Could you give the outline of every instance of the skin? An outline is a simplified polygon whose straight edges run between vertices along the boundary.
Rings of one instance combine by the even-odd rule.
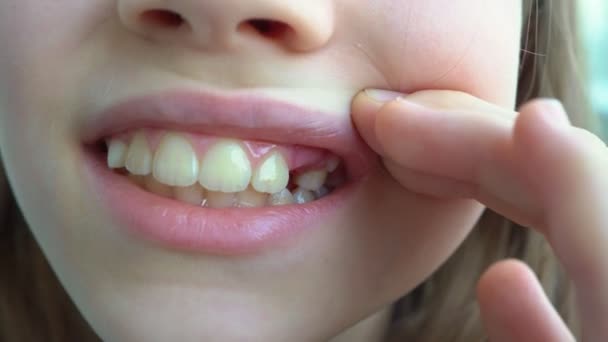
[[[521,222],[532,223],[547,235],[583,293],[598,294],[608,281],[605,271],[599,273],[607,241],[600,190],[608,187],[599,175],[608,162],[600,139],[548,117],[564,115],[538,101],[514,113],[522,3],[466,0],[397,1],[387,0],[283,1],[103,0],[47,2],[32,0],[0,3],[0,40],[6,48],[0,49],[0,148],[11,185],[35,235],[55,271],[85,317],[104,340],[263,340],[379,340],[393,302],[425,279],[457,248],[487,205]],[[293,245],[246,257],[231,258],[175,252],[129,237],[110,220],[82,173],[78,124],[103,106],[135,94],[186,86],[193,89],[251,89],[318,109],[331,110],[347,118],[351,113],[362,137],[382,159],[348,205]],[[539,319],[548,336],[567,336],[529,272],[515,261],[497,265],[480,280],[479,295],[485,324],[496,341],[522,340],[510,335],[509,324],[524,326],[531,315]],[[170,32],[156,24],[145,26],[138,18],[141,11],[166,6],[180,15],[193,27],[193,32]],[[270,40],[236,30],[238,22],[259,17],[280,21],[294,28],[291,36]],[[590,339],[608,334],[597,320],[608,312],[608,298],[587,296],[581,301]],[[423,111],[403,101],[376,102],[357,91],[367,87],[397,90],[431,108]],[[534,308],[519,316],[500,315],[501,309],[518,309],[502,300],[501,279],[509,279],[509,288],[525,287],[520,299]],[[425,135],[444,113],[450,113],[437,128],[444,134]],[[471,148],[496,152],[491,159],[468,153]],[[522,192],[504,190],[501,184],[511,184]],[[557,151],[566,151],[564,159],[552,158]],[[446,186],[438,194],[434,181]],[[599,271],[591,277],[579,269]],[[452,158],[433,158],[447,151]]]

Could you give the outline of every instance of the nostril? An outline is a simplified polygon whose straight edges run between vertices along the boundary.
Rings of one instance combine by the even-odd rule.
[[[287,33],[291,28],[286,24],[278,21],[265,19],[250,19],[240,24],[239,30],[250,30],[252,29],[263,36],[271,38],[276,38],[281,37]]]
[[[184,18],[180,15],[172,11],[164,9],[150,9],[152,10],[147,10],[141,14],[141,19],[144,24],[151,26],[159,27],[164,28],[178,28],[184,24],[185,22]]]

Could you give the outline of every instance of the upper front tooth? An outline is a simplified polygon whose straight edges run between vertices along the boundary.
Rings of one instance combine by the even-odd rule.
[[[313,191],[319,189],[324,184],[327,177],[327,170],[314,170],[312,171],[308,171],[300,174],[296,176],[295,180],[295,184],[304,189]]]
[[[128,147],[125,143],[119,140],[115,139],[111,139],[108,143],[108,147],[107,162],[109,168],[121,168],[125,166],[126,159]]]
[[[160,142],[154,156],[153,169],[153,176],[160,182],[172,186],[178,186],[183,187],[195,184],[197,180],[199,168],[198,160],[195,151],[187,139],[177,134],[171,133],[167,133]]]
[[[251,179],[252,171],[250,162],[247,154],[238,142],[231,140],[221,140],[211,147],[207,152],[201,162],[199,177],[199,183],[210,191],[233,192],[239,192],[245,190],[248,186]]]
[[[287,186],[289,179],[289,171],[287,163],[281,154],[275,151],[270,153],[266,159],[254,170],[251,182],[254,189],[259,192],[270,193],[276,193]]]
[[[131,142],[127,153],[125,165],[129,172],[136,175],[147,175],[151,173],[152,167],[152,153],[148,145],[147,140],[143,133],[139,132],[134,135],[134,136]]]

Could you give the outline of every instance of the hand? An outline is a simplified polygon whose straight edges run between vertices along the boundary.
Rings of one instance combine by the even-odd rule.
[[[405,187],[418,193],[441,198],[467,197],[475,199],[497,212],[524,226],[538,230],[548,240],[575,285],[585,341],[608,341],[608,174],[608,149],[601,139],[589,132],[571,125],[561,104],[553,99],[534,100],[521,107],[519,113],[501,108],[462,92],[431,90],[418,92],[395,99],[395,94],[375,93],[376,100],[363,91],[353,101],[353,120],[363,138],[380,156],[391,175]],[[485,272],[478,284],[477,292],[485,327],[492,341],[524,342],[531,341],[574,341],[573,337],[547,298],[531,270],[521,262],[511,260],[497,263]]]

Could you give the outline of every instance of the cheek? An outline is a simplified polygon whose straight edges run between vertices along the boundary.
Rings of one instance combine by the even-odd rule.
[[[521,25],[521,5],[511,1],[486,3],[478,0],[464,0],[458,1],[437,0],[433,1],[408,2],[396,11],[402,14],[391,18],[391,28],[389,38],[383,38],[375,51],[381,51],[379,58],[383,61],[383,73],[388,84],[393,88],[407,93],[425,89],[445,89],[465,91],[488,101],[509,107],[514,107],[518,72]],[[387,44],[386,39],[393,43]]]

